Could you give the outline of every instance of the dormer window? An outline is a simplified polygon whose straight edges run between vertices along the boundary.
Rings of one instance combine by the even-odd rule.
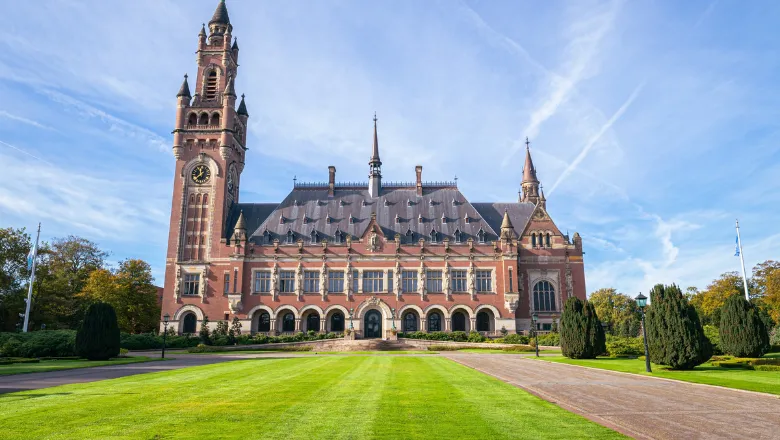
[[[429,202],[429,206],[433,207],[435,204],[433,199],[430,199]]]
[[[446,223],[447,222],[447,218],[445,214],[443,213],[442,212],[441,221],[442,223]]]
[[[437,232],[434,230],[436,229],[432,229],[430,233],[430,242],[432,243],[436,243],[437,241]]]
[[[465,214],[464,219],[465,224],[469,224],[470,223],[470,219],[468,215],[469,214]]]
[[[354,218],[350,213],[349,220],[349,224],[354,224],[355,219]]]
[[[458,244],[462,242],[462,234],[460,230],[458,229],[456,229],[454,233],[455,240],[455,244],[456,242]]]
[[[396,213],[395,219],[395,223],[398,224],[400,223],[400,216],[397,214]]]
[[[292,230],[288,230],[287,235],[287,244],[293,244],[294,242],[294,232],[293,234]]]
[[[293,206],[298,206],[298,202],[296,198],[293,202]]]
[[[305,215],[304,214],[303,220],[303,224],[308,224],[309,222],[309,218]]]
[[[456,199],[452,199],[452,206],[457,206],[457,202]]]
[[[411,207],[413,204],[411,200],[407,200],[407,207]]]
[[[362,200],[361,205],[363,207],[367,206],[369,204],[364,200]]]
[[[268,230],[266,229],[263,233],[263,244],[269,244],[270,242],[270,234]]]
[[[285,223],[285,218],[284,216],[280,216],[279,223],[280,225]]]
[[[341,231],[337,229],[334,236],[335,241],[337,244],[341,244],[343,240],[342,233]]]
[[[413,231],[412,233],[411,229],[408,229],[405,235],[406,235],[406,242],[410,244],[414,243],[413,242]]]
[[[344,204],[346,204],[344,200],[340,200],[339,202],[339,206],[343,206],[342,207],[346,205]]]
[[[480,229],[477,234],[477,238],[479,243],[485,243],[485,233],[483,229]]]
[[[384,201],[384,207],[388,207],[390,205],[388,200],[386,198]]]
[[[326,224],[330,224],[332,221],[332,219],[328,213],[326,216]]]
[[[312,230],[310,234],[311,245],[312,244],[316,244],[318,240],[318,233],[314,230]]]
[[[419,214],[418,217],[418,221],[419,223],[423,223],[423,218],[421,214]]]

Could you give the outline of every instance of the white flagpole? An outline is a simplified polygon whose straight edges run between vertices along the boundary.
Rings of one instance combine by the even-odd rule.
[[[31,274],[29,284],[23,328],[23,332],[27,333],[28,329],[29,317],[31,305],[33,287],[35,279],[35,275],[37,259],[37,253],[39,241],[41,224],[39,223],[34,251],[33,256]]]
[[[748,290],[744,260],[739,229],[739,224],[737,219],[736,224],[737,239],[739,248],[739,253],[741,261],[741,265],[743,277],[743,285],[744,287],[746,300],[750,301]]]

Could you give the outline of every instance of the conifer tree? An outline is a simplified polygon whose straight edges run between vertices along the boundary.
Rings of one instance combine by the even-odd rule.
[[[727,298],[721,312],[720,326],[719,330],[720,336],[720,346],[724,353],[739,357],[759,357],[764,355],[770,348],[768,331],[756,307],[748,301],[740,294],[736,294]]]
[[[603,327],[593,304],[589,301],[585,301],[585,307],[586,316],[588,319],[588,340],[591,350],[592,358],[604,354],[606,351],[606,339]]]
[[[199,336],[203,344],[207,345],[211,345],[211,333],[208,325],[209,323],[208,317],[204,315],[204,317],[201,324],[201,328],[199,332]]]
[[[118,326],[116,314],[112,306],[106,303],[98,302],[89,306],[82,324],[77,333],[76,338],[75,346],[77,354],[90,360],[107,360],[118,355],[120,351],[120,331]]]
[[[651,303],[646,315],[647,335],[651,362],[682,370],[691,369],[700,364],[707,361],[712,355],[712,347],[705,335],[697,313],[694,307],[688,303],[678,286],[674,284],[667,286],[658,283],[650,292]]]

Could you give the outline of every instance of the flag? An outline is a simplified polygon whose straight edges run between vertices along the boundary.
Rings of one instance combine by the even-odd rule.
[[[31,248],[29,253],[27,257],[27,262],[28,270],[32,270],[33,262],[37,255],[37,242],[36,245],[32,247]]]
[[[740,256],[739,241],[739,237],[736,237],[735,252],[735,256]]]

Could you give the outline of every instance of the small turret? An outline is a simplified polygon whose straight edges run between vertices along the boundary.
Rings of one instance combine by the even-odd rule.
[[[371,197],[378,197],[381,189],[381,167],[382,163],[379,156],[378,146],[377,123],[376,113],[373,118],[374,124],[372,155],[368,164],[370,168],[369,179],[369,193]]]
[[[234,245],[238,246],[245,241],[247,237],[246,232],[246,227],[245,220],[243,215],[243,211],[241,211],[238,219],[234,228],[234,231],[231,239],[234,243]]]
[[[231,75],[228,79],[226,87],[224,92],[224,96],[231,96],[235,97],[236,95],[233,77]]]
[[[232,30],[225,0],[220,0],[212,18],[208,23],[210,32],[208,39],[210,45],[223,45],[224,39],[226,34],[229,35]]]
[[[183,98],[187,99],[187,103],[192,98],[190,90],[188,83],[188,75],[186,74],[185,73],[183,82],[177,94],[177,98]]]
[[[530,141],[526,137],[526,154],[525,163],[523,169],[523,178],[521,184],[522,190],[519,201],[524,202],[537,203],[539,200],[539,182],[535,167],[534,167],[530,152]]]
[[[509,217],[507,209],[505,210],[500,230],[501,239],[508,241],[516,238],[516,234],[512,223]]]
[[[245,102],[245,96],[246,95],[242,94],[241,99],[237,112],[238,115],[244,117],[248,117],[249,116]]]

